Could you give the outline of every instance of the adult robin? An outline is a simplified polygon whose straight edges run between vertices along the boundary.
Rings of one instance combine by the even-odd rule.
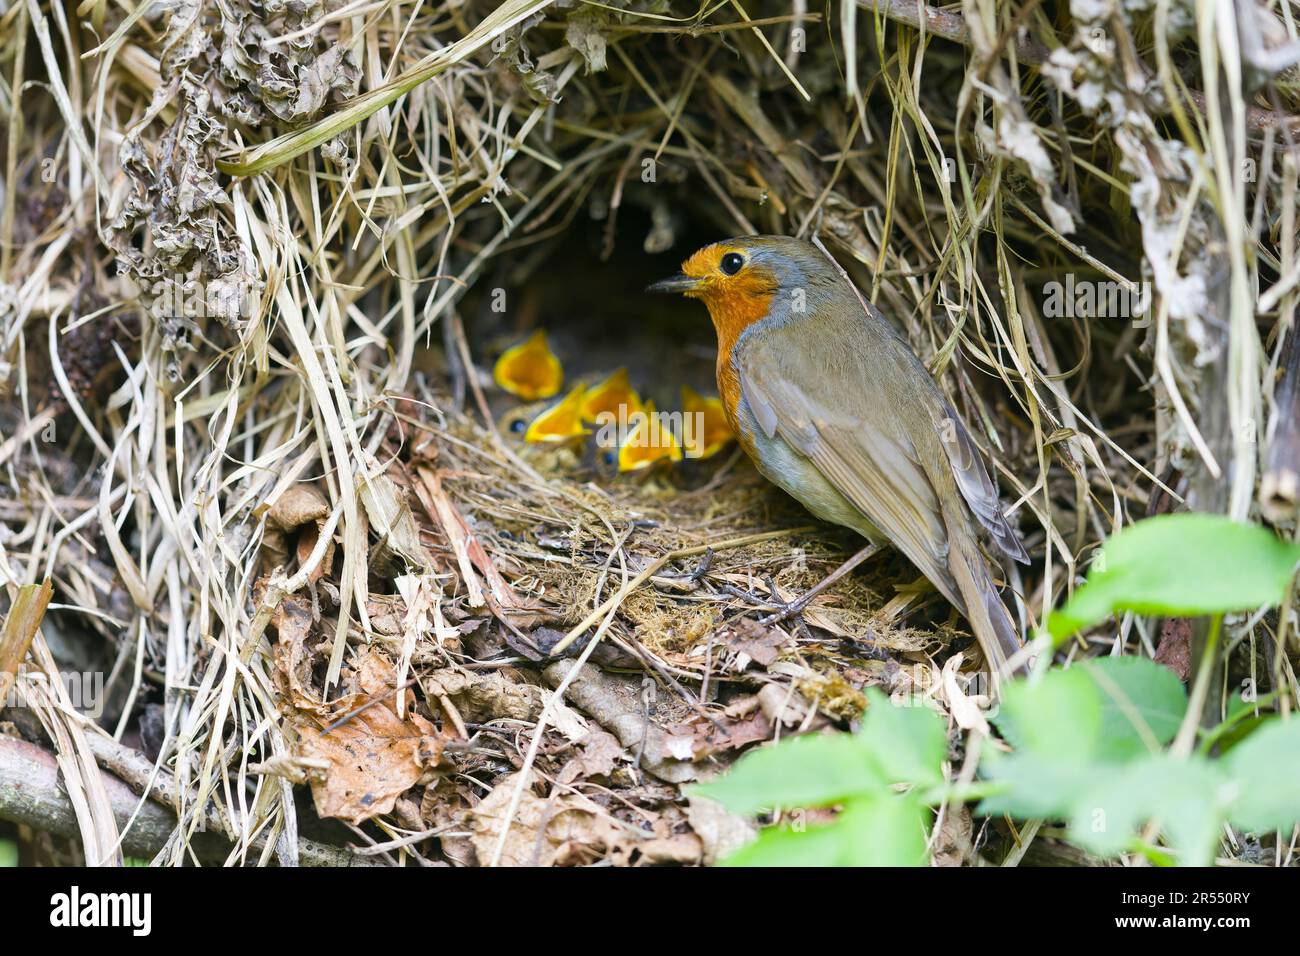
[[[969,621],[993,674],[1006,677],[1008,660],[1023,646],[978,544],[976,526],[982,526],[999,548],[1017,561],[1029,562],[1024,548],[1002,512],[996,488],[967,429],[915,354],[879,311],[862,296],[839,266],[815,245],[790,237],[760,236],[727,240],[702,248],[685,261],[679,274],[651,285],[647,291],[677,293],[705,302],[718,336],[717,380],[730,427],[761,473],[824,520],[854,529],[871,542],[828,578],[767,620],[781,620],[802,611],[813,597],[888,541],[904,554]]]

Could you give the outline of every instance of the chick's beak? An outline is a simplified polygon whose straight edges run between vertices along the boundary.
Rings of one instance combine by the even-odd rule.
[[[697,289],[700,285],[700,279],[688,276],[683,273],[679,273],[673,276],[654,282],[645,289],[648,293],[656,293],[685,294]]]

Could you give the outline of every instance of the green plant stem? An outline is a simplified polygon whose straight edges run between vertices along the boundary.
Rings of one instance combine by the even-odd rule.
[[[1151,865],[1163,868],[1177,866],[1177,859],[1165,849],[1139,838],[1134,840],[1130,851],[1141,856]]]
[[[1275,691],[1257,699],[1252,707],[1244,709],[1226,719],[1205,733],[1198,749],[1201,754],[1208,757],[1213,746],[1226,734],[1244,720],[1257,715],[1257,713],[1283,698],[1282,691]]]
[[[999,781],[981,781],[981,782],[964,785],[953,786],[945,784],[928,790],[919,795],[919,800],[929,806],[936,806],[944,802],[968,803],[1004,793],[1010,788],[1006,783]]]
[[[1217,665],[1217,653],[1223,618],[1222,613],[1212,616],[1208,638],[1198,668],[1189,703],[1177,736],[1171,747],[1171,754],[1184,759],[1191,754],[1207,696],[1213,668]]]

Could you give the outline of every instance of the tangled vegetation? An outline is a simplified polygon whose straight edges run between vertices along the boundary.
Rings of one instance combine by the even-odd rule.
[[[789,624],[761,626],[752,604],[798,596],[857,547],[761,481],[739,450],[713,435],[706,456],[636,462],[605,458],[576,411],[532,426],[564,399],[626,380],[658,408],[706,407],[714,388],[712,333],[701,315],[641,292],[706,241],[758,232],[818,238],[921,356],[984,450],[1033,563],[1005,572],[1019,627],[1032,638],[1082,583],[1102,543],[1144,517],[1192,509],[1294,535],[1300,490],[1297,210],[1300,50],[1293,0],[968,0],[942,8],[910,0],[834,4],[567,0],[237,0],[80,4],[0,0],[0,569],[6,625],[0,648],[0,838],[28,861],[293,864],[708,864],[755,845],[754,807],[706,797],[741,754],[793,733],[883,725],[882,702],[926,698],[940,730],[920,729],[910,809],[944,806],[922,845],[934,863],[1096,861],[1084,851],[1159,860],[1189,844],[1067,842],[1070,805],[1015,806],[974,790],[979,751],[1016,732],[984,720],[971,681],[981,667],[965,625],[900,556],[878,555]],[[1040,662],[1080,676],[1110,673],[1102,655],[1150,658],[1164,670],[1130,686],[1167,702],[1191,689],[1192,728],[1291,713],[1300,696],[1290,580],[1281,599],[1216,609],[1118,603],[1041,646]],[[1296,833],[1272,815],[1224,812],[1194,855],[1293,865]],[[502,388],[513,358],[542,328],[546,382]],[[49,771],[49,802],[14,805],[3,782]]]

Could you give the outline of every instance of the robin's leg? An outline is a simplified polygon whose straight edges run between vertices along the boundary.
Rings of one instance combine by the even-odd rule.
[[[721,590],[763,609],[773,609],[771,613],[759,621],[765,626],[795,618],[802,624],[802,613],[811,602],[831,585],[842,578],[881,549],[880,545],[868,544],[820,582],[794,601],[784,602],[778,596],[777,586],[770,575],[765,579],[769,592],[766,597],[731,585],[724,586]]]
[[[761,625],[771,625],[800,615],[814,599],[830,586],[847,575],[855,568],[882,549],[880,545],[868,544],[848,559],[839,567],[793,602],[781,602],[773,589],[770,603],[778,609],[759,621]]]
[[[768,589],[768,595],[762,595],[730,584],[721,586],[722,591],[740,599],[757,608],[764,610],[775,610],[777,614],[770,615],[762,620],[774,620],[794,602],[782,602],[778,596],[778,587],[770,574],[763,577]],[[797,627],[802,636],[811,640],[811,635],[801,615],[791,614],[794,618]]]

